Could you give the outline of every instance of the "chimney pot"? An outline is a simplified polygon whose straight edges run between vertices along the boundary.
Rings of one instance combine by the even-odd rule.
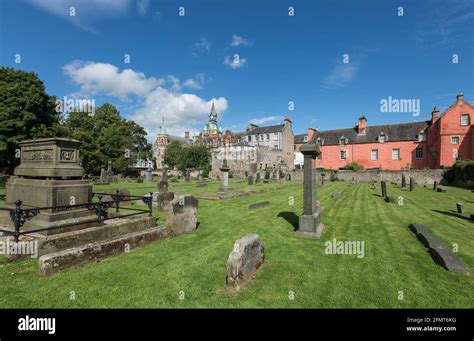
[[[460,101],[464,101],[463,94],[464,93],[460,93],[456,96],[457,102],[458,104]]]

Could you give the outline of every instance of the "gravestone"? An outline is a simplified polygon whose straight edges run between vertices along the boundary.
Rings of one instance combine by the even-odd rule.
[[[382,196],[384,199],[387,195],[386,183],[385,181],[381,181],[381,186]]]
[[[164,180],[162,180],[158,182],[158,191],[161,192],[167,192],[169,187],[168,181]]]
[[[161,177],[161,179],[159,180],[163,181],[167,181],[168,179],[168,175],[167,170],[163,170]]]
[[[462,203],[458,203],[456,204],[457,208],[457,213],[463,214],[465,211],[465,209]]]
[[[252,279],[253,274],[262,266],[265,258],[265,249],[264,244],[257,234],[250,234],[241,238],[234,243],[233,249],[228,258],[227,265],[227,272],[226,281],[227,285],[232,286],[238,290]]]
[[[247,181],[248,179],[248,185],[253,185],[254,179],[252,175],[249,175]]]
[[[253,210],[261,208],[263,208],[269,205],[271,203],[268,201],[261,201],[254,203],[250,205],[249,206],[249,210]]]
[[[227,160],[225,159],[224,158],[222,166],[220,168],[221,174],[220,179],[221,177],[221,185],[219,189],[219,192],[226,192],[228,191],[228,187],[229,171],[230,169],[227,164]]]
[[[150,181],[149,182],[153,181],[153,178],[152,171],[153,170],[149,169],[145,172],[145,177],[146,181]]]
[[[159,212],[168,210],[168,207],[170,203],[174,198],[175,196],[173,192],[160,192],[156,195],[157,209]]]
[[[320,155],[320,147],[316,140],[316,135],[315,133],[311,141],[301,147],[300,151],[304,156],[303,198],[303,213],[299,218],[298,230],[295,232],[299,234],[319,238],[321,235],[324,228],[324,225],[320,223],[320,215],[323,209],[316,209],[316,203],[317,199],[316,194],[316,190],[313,163],[317,156]]]
[[[198,188],[200,188],[207,187],[207,183],[199,183],[195,186]]]
[[[256,184],[260,183],[260,174],[261,173],[257,172],[255,178],[255,182]]]
[[[137,179],[137,183],[143,183],[143,177],[141,176],[140,175]]]
[[[410,188],[410,192],[414,191],[415,187],[415,182],[413,177],[410,177],[410,183],[409,181]]]
[[[331,198],[333,199],[337,199],[340,198],[342,194],[340,193],[342,192],[334,192],[331,194]]]
[[[437,187],[438,183],[437,181],[434,181],[433,186],[433,190],[436,191],[437,191]]]
[[[80,154],[79,149],[81,142],[75,140],[63,138],[47,138],[41,139],[24,141],[19,143],[21,154],[20,165],[14,168],[14,175],[9,178],[6,184],[6,208],[14,208],[17,201],[21,201],[25,207],[46,207],[89,204],[92,199],[92,184],[87,180],[82,179],[84,171],[80,164]],[[61,226],[68,224],[98,219],[96,215],[85,207],[75,207],[71,208],[61,208],[41,209],[36,216],[26,221],[22,227],[22,231],[46,228],[56,228],[40,233],[47,234],[61,233]],[[7,211],[1,211],[0,224],[11,227],[13,223]],[[88,227],[84,225],[77,225],[77,229]]]
[[[474,214],[471,214],[470,217],[470,221],[474,221]]]
[[[188,168],[185,172],[185,181],[188,182],[190,181],[190,178],[191,172]]]
[[[324,185],[325,177],[325,173],[322,173],[321,176],[321,185]]]
[[[197,217],[198,201],[195,197],[191,196],[177,196],[169,203],[168,210],[167,225],[173,235],[176,236],[191,232],[196,229],[197,225]]]
[[[286,175],[286,179],[287,181],[291,181],[291,175],[289,171]]]
[[[406,186],[406,179],[405,174],[402,174],[402,179],[401,184],[402,188],[405,188]]]

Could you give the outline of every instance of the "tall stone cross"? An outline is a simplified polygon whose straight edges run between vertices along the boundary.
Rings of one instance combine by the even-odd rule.
[[[310,141],[306,144],[301,146],[300,152],[304,155],[303,200],[303,213],[299,218],[299,224],[297,234],[305,235],[319,238],[325,225],[320,223],[320,214],[323,210],[316,210],[316,204],[317,198],[316,193],[314,171],[313,162],[316,158],[321,153],[319,144],[317,142],[315,132]]]

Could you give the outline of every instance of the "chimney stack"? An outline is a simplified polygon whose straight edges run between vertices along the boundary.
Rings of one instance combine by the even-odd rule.
[[[287,115],[286,117],[285,115],[284,120],[284,124],[287,125],[291,125],[292,123],[292,122]]]
[[[367,120],[365,116],[361,116],[359,119],[358,124],[358,134],[361,135],[365,135],[366,133]]]
[[[431,116],[432,114],[432,124],[434,124],[439,118],[439,109],[436,107],[434,107]]]
[[[459,93],[456,97],[457,99],[457,103],[462,102],[460,101],[464,101],[463,93]]]
[[[317,129],[315,128],[309,128],[308,131],[308,142],[310,142],[312,140],[313,136],[313,135],[317,134]]]

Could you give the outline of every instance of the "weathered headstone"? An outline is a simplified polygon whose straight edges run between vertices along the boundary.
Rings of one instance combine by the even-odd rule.
[[[414,191],[415,187],[415,182],[413,177],[410,177],[410,183],[409,181],[410,188],[410,192]]]
[[[167,170],[163,170],[161,177],[161,179],[159,180],[163,181],[167,181],[168,179],[168,174]]]
[[[320,153],[320,148],[316,140],[316,133],[310,142],[302,146],[300,150],[304,157],[304,173],[303,184],[304,188],[303,195],[303,213],[299,218],[299,222],[297,234],[305,235],[318,238],[320,237],[324,228],[324,225],[320,223],[320,216],[322,209],[316,210],[316,202],[317,200],[316,195],[313,162]]]
[[[197,225],[197,219],[198,199],[192,196],[177,196],[169,203],[168,210],[167,225],[173,235],[176,236],[186,233],[190,232],[196,229]]]
[[[436,191],[437,191],[437,187],[438,183],[437,181],[434,181],[433,186],[433,190]]]
[[[156,197],[157,206],[157,210],[160,211],[164,211],[168,209],[168,207],[169,203],[173,200],[175,196],[173,192],[159,192]]]
[[[260,183],[260,173],[258,172],[256,173],[255,182],[256,184]]]
[[[381,181],[381,186],[382,196],[384,199],[387,195],[386,181],[385,183],[385,181]]]
[[[137,183],[143,183],[143,177],[141,176],[139,176],[137,180]]]
[[[265,257],[265,249],[264,244],[257,234],[251,234],[243,237],[235,242],[233,249],[228,258],[227,267],[227,272],[226,281],[227,285],[232,286],[238,289],[251,280],[253,275],[263,264]]]
[[[261,201],[254,203],[250,205],[249,206],[249,210],[253,210],[265,207],[269,205],[271,203],[268,201]]]
[[[167,192],[169,187],[168,181],[164,180],[162,180],[158,182],[158,188],[159,192]]]
[[[321,185],[324,185],[325,177],[325,173],[322,173],[321,176]]]
[[[222,166],[220,168],[221,174],[220,179],[221,177],[221,185],[219,189],[219,192],[227,192],[228,190],[228,184],[229,172],[230,168],[227,165],[227,160],[225,159],[224,158]]]
[[[249,175],[247,179],[248,183],[248,185],[253,185],[254,179],[252,175]]]
[[[464,205],[462,203],[458,203],[456,204],[457,208],[457,213],[463,214],[465,211]]]
[[[402,188],[405,188],[406,186],[406,178],[405,174],[402,174],[402,179],[401,184]]]
[[[145,172],[145,177],[146,181],[147,181],[151,182],[153,179],[152,171],[153,170],[149,169]]]

